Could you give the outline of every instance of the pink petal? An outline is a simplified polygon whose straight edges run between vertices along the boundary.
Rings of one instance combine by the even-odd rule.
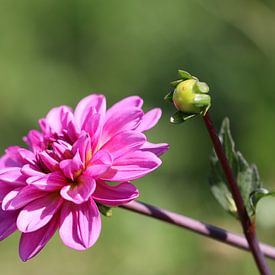
[[[71,152],[72,146],[68,143],[62,140],[58,140],[58,141],[53,143],[52,145],[52,149],[54,153],[54,155],[58,157],[60,159],[58,160],[66,159],[70,159],[74,156],[73,155]]]
[[[76,126],[77,125],[81,130],[82,128],[87,116],[92,108],[95,108],[96,112],[102,115],[103,116],[105,115],[106,107],[106,101],[104,96],[102,95],[93,94],[91,95],[86,97],[80,101],[76,107],[74,114]]]
[[[110,155],[110,153],[106,151],[100,150],[94,155],[88,167],[84,173],[84,175],[89,176],[94,178],[98,178],[101,175],[107,172],[110,167],[112,166],[113,160],[112,155]]]
[[[146,141],[146,137],[141,133],[139,133],[135,131],[124,131],[119,133],[114,136],[106,143],[104,145],[101,149],[101,150],[105,150],[109,152],[113,157],[115,159],[127,154],[128,154],[139,149],[145,142]]]
[[[9,167],[11,168],[6,168],[0,169],[0,182],[2,182],[10,186],[22,186],[26,185],[26,178],[21,172],[21,168],[19,167]]]
[[[119,182],[128,181],[137,179],[151,172],[161,165],[161,160],[151,152],[145,152],[137,151],[130,154],[125,157],[117,159],[113,164],[106,174],[102,175],[101,178],[108,181]]]
[[[82,175],[77,179],[77,183],[68,185],[63,187],[60,192],[61,196],[66,200],[71,201],[77,204],[80,204],[88,200],[93,193],[96,187],[96,183],[94,179],[90,177]]]
[[[31,186],[40,190],[47,191],[55,191],[59,190],[67,184],[67,182],[62,173],[58,171],[47,174],[45,174],[41,176],[40,175],[31,177],[27,179],[27,183]]]
[[[6,186],[5,184],[1,183],[0,184],[0,203],[1,203],[6,195],[14,189],[14,187],[12,186]]]
[[[22,148],[18,146],[12,146],[6,149],[6,153],[14,162],[18,163],[18,166],[22,166],[22,165],[30,163],[33,164],[35,163],[35,157],[34,153],[24,148]]]
[[[75,155],[78,151],[81,161],[81,162],[85,164],[87,162],[91,159],[91,141],[90,137],[86,132],[82,132],[82,133],[75,143],[73,144],[72,149],[72,153]]]
[[[156,156],[160,156],[166,152],[169,148],[169,144],[163,143],[158,144],[154,144],[149,142],[146,142],[142,145],[141,150],[142,151],[146,151],[154,153]]]
[[[39,158],[40,162],[43,167],[49,171],[54,171],[58,170],[59,167],[58,162],[45,151],[41,151],[43,152],[39,152],[37,155]]]
[[[0,241],[4,239],[14,232],[17,228],[16,225],[16,221],[18,213],[18,211],[3,211],[0,207]]]
[[[99,236],[101,229],[101,222],[100,215],[95,203],[92,199],[82,204],[78,205],[69,202],[64,204],[61,211],[61,217],[59,234],[65,245],[66,245],[77,250],[84,250],[92,246],[97,240]]]
[[[41,150],[45,149],[45,146],[43,142],[43,137],[41,133],[39,131],[35,130],[31,130],[26,137],[23,138],[24,141],[29,147],[33,152],[41,151]]]
[[[81,174],[82,170],[84,167],[84,165],[81,159],[79,152],[77,152],[73,159],[69,159],[61,161],[59,165],[62,171],[67,178],[73,181]]]
[[[162,113],[160,108],[155,108],[146,113],[143,117],[141,122],[137,128],[135,129],[138,131],[143,132],[148,130],[152,128],[156,125],[160,118]]]
[[[143,104],[143,99],[137,96],[131,96],[126,98],[125,98],[116,103],[110,108],[108,110],[106,113],[106,120],[110,119],[114,114],[119,113],[123,110],[125,109],[134,107],[135,108],[141,108]]]
[[[37,167],[33,165],[27,164],[23,166],[20,171],[21,171],[22,174],[28,177],[37,176],[41,176],[46,175],[40,171],[38,167]]]
[[[66,106],[62,106],[54,108],[47,114],[46,118],[46,122],[48,125],[52,133],[54,133],[61,134],[64,127],[68,126],[63,124],[64,118],[65,117],[67,113],[71,113],[72,111],[70,107]]]
[[[31,202],[25,207],[20,212],[17,219],[17,228],[22,232],[26,233],[35,231],[41,228],[47,224],[52,218],[62,204],[63,200],[59,196],[57,193],[50,194]]]
[[[19,209],[25,206],[29,203],[37,199],[45,196],[45,192],[42,191],[35,188],[31,186],[27,186],[23,188],[20,188],[22,187],[13,190],[8,193],[3,200],[2,205],[2,209],[5,210],[14,210]]]
[[[0,169],[10,167],[18,167],[18,163],[17,163],[11,159],[10,158],[6,153],[5,156],[4,154],[1,158],[0,156]]]
[[[58,214],[57,216],[55,215],[49,223],[43,227],[38,230],[28,233],[22,233],[21,235],[19,247],[19,251],[20,257],[22,261],[26,261],[30,259],[40,252],[41,250],[48,242],[53,236],[56,231],[58,227],[58,221],[59,223]]]
[[[106,120],[105,125],[104,124],[101,140],[102,144],[103,143],[110,139],[113,136],[118,133],[123,131],[132,130],[136,128],[141,120],[143,116],[143,112],[138,108],[126,108],[122,109],[118,112],[114,113],[110,118]]]
[[[97,182],[97,186],[95,191],[92,196],[94,200],[102,204],[110,206],[118,206],[129,202],[135,199],[139,196],[139,192],[137,188],[133,185],[131,183],[127,182],[122,183],[115,186],[111,186],[106,183],[102,181],[98,181],[100,182]]]

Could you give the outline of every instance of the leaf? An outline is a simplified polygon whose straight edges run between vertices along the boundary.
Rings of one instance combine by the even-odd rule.
[[[98,208],[101,214],[107,217],[112,217],[112,208],[101,204],[97,203]]]
[[[182,79],[182,80],[186,80],[191,79],[193,78],[191,74],[186,71],[182,70],[178,70],[178,72],[179,74]]]
[[[251,203],[251,194],[262,187],[262,185],[256,165],[250,165],[239,151],[236,151],[235,147],[235,143],[232,137],[230,129],[230,123],[228,118],[225,118],[222,124],[219,136],[223,146],[225,154],[231,167],[238,186],[246,207],[248,213],[251,217],[256,213]],[[214,150],[210,159],[210,168],[211,166],[209,181],[213,195],[224,209],[231,214],[238,218],[236,206],[231,193],[228,187],[226,179],[223,172],[222,168]]]
[[[170,122],[174,124],[178,124],[182,123],[191,118],[195,117],[198,114],[186,114],[180,111],[177,111],[177,112],[173,114],[170,118]]]
[[[168,93],[164,98],[165,101],[168,102],[173,103],[173,97],[174,91],[172,91]]]

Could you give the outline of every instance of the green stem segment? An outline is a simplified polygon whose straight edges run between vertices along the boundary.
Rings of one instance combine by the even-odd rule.
[[[265,275],[272,275],[272,274],[267,264],[263,254],[260,248],[259,243],[256,236],[255,225],[250,219],[245,207],[245,205],[238,187],[231,168],[225,154],[223,147],[210,117],[209,113],[206,113],[203,119],[213,144],[214,148],[223,170],[229,187],[236,205],[240,221],[242,225],[243,230],[253,256],[259,270],[260,274]]]

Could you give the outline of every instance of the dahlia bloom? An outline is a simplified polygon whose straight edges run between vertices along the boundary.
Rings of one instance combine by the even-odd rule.
[[[143,103],[141,98],[134,96],[123,99],[106,111],[106,101],[103,95],[93,94],[81,100],[74,111],[66,106],[54,108],[39,123],[41,131],[31,130],[24,139],[29,149],[14,146],[7,148],[4,155],[0,159],[0,240],[4,239],[17,230],[22,231],[19,247],[20,258],[25,261],[35,256],[47,243],[57,230],[64,244],[74,249],[84,250],[92,246],[98,239],[101,229],[101,221],[98,205],[117,206],[125,204],[138,197],[139,193],[137,189],[130,181],[135,180],[149,173],[161,165],[161,161],[158,157],[168,149],[168,144],[153,144],[148,142],[143,132],[155,126],[161,115],[161,110],[157,108],[144,114],[141,108]]]

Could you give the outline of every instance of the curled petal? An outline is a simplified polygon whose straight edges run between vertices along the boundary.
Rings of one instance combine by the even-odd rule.
[[[27,179],[27,183],[31,186],[40,190],[47,191],[55,191],[59,190],[64,186],[68,183],[67,182],[62,173],[58,171],[54,172],[52,172],[52,173],[34,176]]]
[[[130,154],[125,157],[120,158],[116,160],[106,174],[105,174],[100,177],[104,180],[115,182],[120,182],[134,180],[139,178],[151,172],[161,165],[161,160],[157,156],[150,152],[145,152],[137,151]]]
[[[97,240],[99,236],[101,229],[101,221],[99,212],[97,207],[94,201],[91,199],[83,204],[78,205],[68,202],[64,204],[61,211],[60,226],[59,234],[65,245],[66,245],[77,250],[84,250],[92,246]]]
[[[20,257],[22,261],[26,261],[30,259],[40,252],[41,250],[47,243],[52,237],[58,228],[59,216],[56,214],[53,218],[48,224],[41,228],[33,232],[27,233],[22,233],[21,235],[19,247],[19,251]]]
[[[20,212],[17,219],[17,228],[22,232],[26,233],[36,231],[44,226],[52,219],[53,215],[57,212],[63,201],[56,193],[52,193],[54,194],[47,195],[43,197],[31,202],[25,207]]]
[[[113,161],[113,157],[112,156],[108,151],[100,150],[94,155],[88,167],[84,173],[84,175],[89,176],[95,178],[97,178],[108,171],[108,170],[112,165]]]
[[[96,187],[96,183],[94,179],[90,177],[82,175],[78,178],[78,179],[76,184],[72,184],[64,186],[61,190],[60,193],[63,198],[69,201],[71,201],[77,204],[80,204],[88,200],[93,193]]]
[[[81,159],[79,152],[77,152],[73,159],[69,159],[61,161],[59,165],[60,168],[64,174],[67,178],[73,181],[81,174],[82,170],[84,167],[84,165]]]
[[[146,137],[141,133],[139,133],[135,131],[124,131],[119,133],[114,136],[106,143],[105,142],[104,146],[100,149],[108,151],[114,158],[115,159],[127,154],[128,154],[139,149],[145,143],[146,139]]]
[[[111,117],[106,120],[103,129],[101,140],[101,144],[103,144],[107,141],[113,136],[120,132],[130,130],[132,130],[136,128],[140,122],[143,116],[143,111],[139,108],[125,108],[127,109],[122,109],[118,112],[114,113]]]
[[[138,131],[143,132],[148,130],[152,128],[156,125],[160,118],[162,113],[160,108],[155,108],[146,113],[143,117],[141,122],[137,128],[135,129]]]
[[[54,171],[58,170],[59,166],[58,167],[58,162],[46,152],[44,151],[42,151],[37,154],[37,156],[38,156],[42,166],[48,170],[49,171]]]
[[[0,240],[2,240],[9,236],[11,234],[17,229],[16,224],[16,220],[18,213],[18,211],[3,211],[0,207]]]
[[[73,145],[72,148],[72,153],[75,155],[78,151],[82,163],[84,163],[88,162],[91,158],[91,140],[89,135],[85,132],[84,131]]]
[[[31,186],[27,186],[23,188],[17,188],[11,191],[7,194],[3,200],[2,205],[2,209],[7,211],[8,210],[16,210],[21,208],[25,206],[29,203],[37,199],[45,196],[45,192],[42,191],[35,188]]]
[[[133,185],[131,183],[127,182],[122,183],[115,186],[111,186],[104,182],[105,181],[99,181],[101,182],[97,182],[97,186],[95,191],[92,196],[94,200],[102,204],[109,206],[118,206],[129,202],[135,199],[139,196],[139,192],[137,188]]]
[[[6,168],[0,169],[0,182],[2,182],[10,186],[22,186],[26,185],[26,176],[24,176],[21,172],[21,168],[19,167],[8,167],[10,168]]]
[[[103,116],[105,115],[106,107],[106,100],[104,96],[102,95],[93,94],[93,95],[88,96],[81,100],[76,107],[74,114],[76,124],[80,130],[83,128],[83,124],[85,121],[91,109],[91,108],[95,108],[96,112],[97,113],[101,114]]]
[[[106,120],[110,119],[114,114],[119,113],[123,110],[125,109],[134,107],[135,108],[141,108],[143,104],[143,99],[137,96],[131,96],[126,98],[125,98],[116,103],[110,108],[108,110],[106,113]]]
[[[43,137],[41,133],[39,131],[35,130],[31,130],[27,135],[27,136],[23,138],[24,141],[29,147],[33,152],[37,152],[42,150],[46,148],[45,147],[43,140]]]
[[[154,153],[156,156],[160,156],[166,152],[169,148],[169,144],[163,143],[158,144],[154,144],[149,142],[146,142],[142,145],[141,150],[142,151],[146,151]]]

